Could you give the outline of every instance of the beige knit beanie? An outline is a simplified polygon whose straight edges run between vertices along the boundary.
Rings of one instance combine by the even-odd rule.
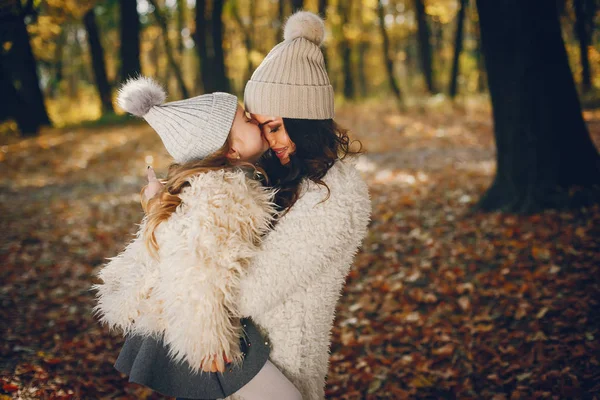
[[[285,24],[284,33],[284,40],[273,48],[255,71],[245,88],[244,99],[246,110],[250,113],[282,117],[304,119],[332,119],[334,115],[334,96],[325,65],[323,54],[320,47],[325,35],[324,21],[314,13],[303,11],[299,11],[292,15]]]
[[[167,95],[160,85],[148,77],[137,77],[126,82],[119,91],[117,102],[122,109],[136,116],[144,118],[154,129],[160,137],[167,150],[177,163],[184,163],[189,161],[202,159],[220,149],[225,143],[229,135],[238,105],[237,97],[228,93],[216,92],[178,101],[163,103]]]

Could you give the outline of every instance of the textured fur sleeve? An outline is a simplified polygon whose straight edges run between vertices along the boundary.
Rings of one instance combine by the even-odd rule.
[[[261,236],[269,230],[274,215],[273,192],[264,188],[257,182],[249,179],[241,172],[214,171],[195,176],[191,186],[181,194],[182,204],[166,223],[160,225],[157,238],[161,247],[161,273],[156,294],[163,308],[166,325],[164,340],[168,345],[171,358],[176,361],[186,360],[192,369],[197,371],[206,363],[211,364],[212,356],[216,356],[217,365],[223,363],[223,354],[237,363],[242,360],[239,345],[241,330],[239,322],[240,315],[237,305],[239,278],[249,259],[258,252]]]
[[[116,257],[108,258],[109,262],[102,267],[96,275],[103,283],[92,285],[91,290],[96,290],[96,304],[93,309],[93,313],[99,316],[101,323],[108,325],[111,330],[119,328],[126,334],[133,331],[135,321],[140,314],[140,305],[142,300],[148,296],[153,284],[153,276],[156,276],[156,263],[150,257],[144,246],[142,234],[144,226],[143,221],[136,234],[136,238]]]
[[[259,315],[275,307],[289,296],[306,287],[326,268],[332,263],[339,265],[341,260],[348,260],[347,268],[366,234],[371,211],[371,206],[367,186],[354,167],[337,162],[328,173],[325,180],[331,190],[330,198],[321,203],[327,194],[327,190],[310,183],[309,189],[281,219],[264,240],[260,253],[253,258],[245,276],[240,283],[240,310],[243,316]]]

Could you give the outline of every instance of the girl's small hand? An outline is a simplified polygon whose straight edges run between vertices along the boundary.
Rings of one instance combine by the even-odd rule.
[[[153,197],[162,190],[163,186],[158,180],[154,171],[152,167],[148,166],[147,170],[148,184],[145,189],[144,194],[146,201],[150,200]]]

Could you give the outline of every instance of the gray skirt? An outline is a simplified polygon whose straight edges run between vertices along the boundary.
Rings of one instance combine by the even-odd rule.
[[[212,372],[193,373],[187,362],[174,363],[168,356],[168,349],[161,339],[131,335],[127,336],[122,349],[114,366],[120,372],[129,376],[129,382],[134,382],[148,387],[166,396],[189,399],[201,399],[208,400],[224,398],[236,392],[251,380],[257,374],[267,361],[270,353],[270,346],[250,319],[242,319],[244,334],[240,339],[241,350],[245,354],[243,364],[237,368],[227,364],[226,372]]]

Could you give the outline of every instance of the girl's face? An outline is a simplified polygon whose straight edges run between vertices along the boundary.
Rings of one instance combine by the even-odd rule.
[[[231,137],[231,148],[227,156],[234,160],[239,160],[254,163],[268,150],[269,145],[261,133],[258,123],[247,115],[242,107],[239,104],[236,113],[230,133]]]
[[[267,141],[270,147],[279,159],[282,165],[287,165],[290,161],[290,155],[294,153],[296,149],[294,142],[290,138],[285,128],[281,117],[271,116],[256,114],[252,114],[252,118],[257,121],[263,135]]]

